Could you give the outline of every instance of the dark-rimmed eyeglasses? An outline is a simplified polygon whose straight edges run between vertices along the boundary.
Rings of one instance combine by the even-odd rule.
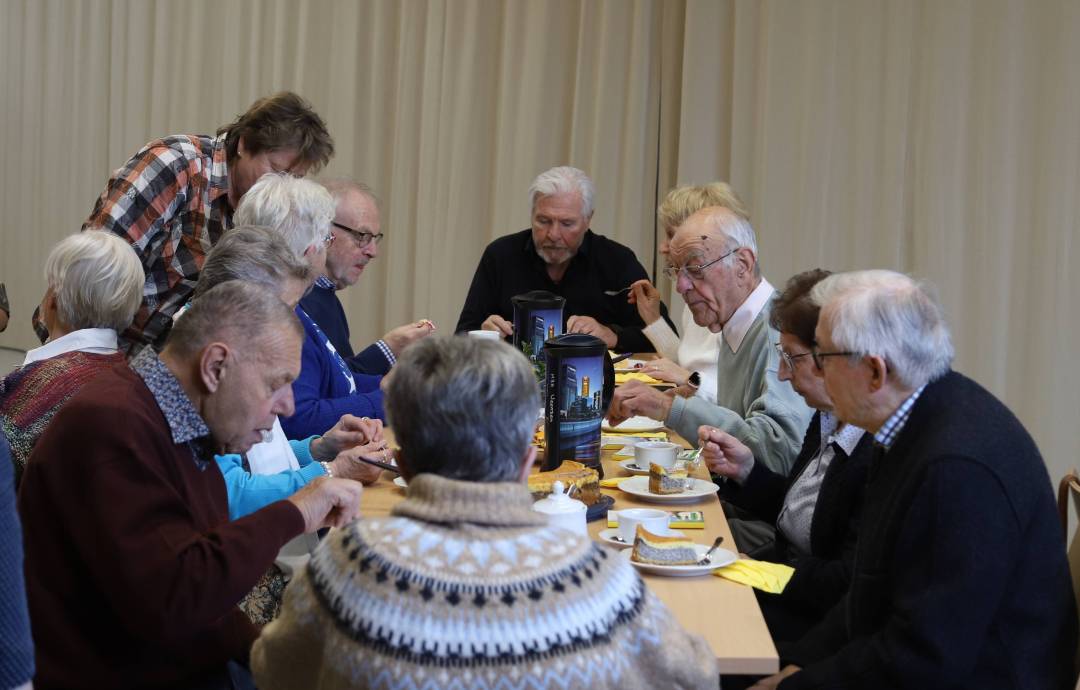
[[[663,272],[671,281],[677,281],[680,274],[685,274],[691,280],[697,281],[703,278],[705,269],[721,261],[737,251],[741,247],[736,247],[716,259],[697,265],[688,265],[680,267],[670,266],[665,267]]]
[[[850,351],[821,352],[816,345],[811,350],[811,352],[815,366],[819,369],[824,370],[824,360],[829,357],[840,356],[855,356],[857,353]]]
[[[780,343],[776,343],[775,347],[781,359],[790,371],[795,371],[796,360],[808,356],[812,356],[812,351],[796,354],[790,354],[784,350]]]
[[[373,233],[354,229],[334,221],[332,225],[348,233],[356,243],[359,248],[367,247],[373,241],[377,245],[384,236],[382,233]]]

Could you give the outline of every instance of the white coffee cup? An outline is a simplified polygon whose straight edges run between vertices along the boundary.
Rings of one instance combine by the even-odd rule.
[[[641,525],[649,532],[660,535],[666,533],[668,529],[669,517],[668,513],[662,510],[633,508],[617,511],[618,519],[618,535],[626,544],[633,544],[635,537],[637,526]]]
[[[501,340],[501,336],[498,331],[488,330],[468,330],[468,336],[474,338],[496,340]]]
[[[679,446],[671,442],[659,441],[642,441],[634,444],[635,464],[642,469],[648,469],[651,462],[666,468],[670,468],[675,464]]]

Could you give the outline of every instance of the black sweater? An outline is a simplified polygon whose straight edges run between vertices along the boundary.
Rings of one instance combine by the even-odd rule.
[[[803,671],[785,680],[780,688],[967,688],[984,690],[1023,688],[1072,688],[1072,660],[1077,638],[1077,620],[1063,539],[1047,470],[1032,439],[1011,412],[980,385],[952,371],[926,387],[890,450],[872,461],[849,595],[794,647],[780,652],[785,661],[802,666]]]

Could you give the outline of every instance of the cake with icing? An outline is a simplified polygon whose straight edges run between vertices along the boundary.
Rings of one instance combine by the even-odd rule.
[[[683,466],[668,468],[650,462],[649,473],[649,491],[654,494],[664,495],[683,493],[690,485],[687,468]]]
[[[532,474],[528,479],[528,487],[535,499],[543,498],[552,493],[552,487],[555,481],[561,481],[564,487],[575,487],[571,497],[582,502],[587,506],[595,504],[600,498],[599,475],[597,471],[578,462],[566,460],[554,470]]]
[[[646,564],[671,566],[696,564],[698,560],[694,542],[682,536],[661,536],[650,533],[640,524],[637,528],[631,557],[632,561]]]

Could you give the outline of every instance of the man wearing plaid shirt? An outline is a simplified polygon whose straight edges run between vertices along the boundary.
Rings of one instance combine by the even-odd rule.
[[[132,355],[148,343],[160,349],[174,313],[190,299],[206,254],[232,223],[232,213],[247,190],[265,173],[286,171],[299,176],[323,167],[333,154],[333,142],[321,118],[296,94],[284,92],[257,101],[231,124],[220,128],[215,135],[173,135],[149,142],[112,176],[82,228],[103,227],[129,240],[142,262],[146,275],[143,302],[132,326],[123,334]]]
[[[838,417],[875,435],[875,454],[870,466],[849,589],[845,598],[796,644],[779,648],[785,669],[754,687],[786,690],[823,687],[1001,689],[1072,687],[1078,621],[1050,477],[1034,442],[1016,417],[988,391],[950,368],[954,350],[941,306],[917,281],[892,271],[863,271],[831,276],[816,285],[810,297],[821,306],[812,353]]]

